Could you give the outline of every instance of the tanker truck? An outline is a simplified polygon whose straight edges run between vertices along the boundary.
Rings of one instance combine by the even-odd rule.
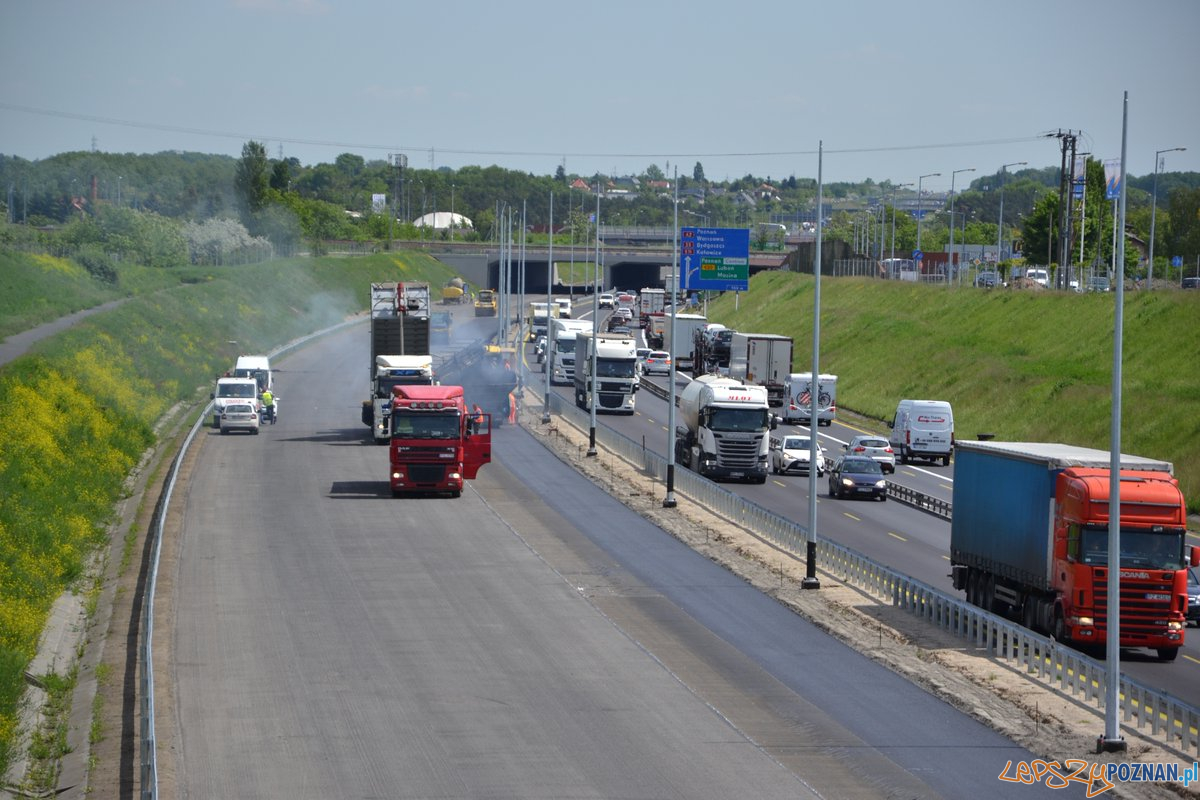
[[[960,441],[955,445],[951,555],[953,585],[974,605],[1018,619],[1027,627],[1076,646],[1102,650],[1107,638],[1107,622],[1110,454],[1106,451],[1055,443]],[[1174,661],[1183,643],[1188,603],[1186,566],[1198,563],[1200,548],[1186,546],[1186,507],[1170,462],[1122,454],[1120,462],[1120,647],[1153,648],[1161,660]]]
[[[716,479],[736,479],[765,484],[769,466],[769,431],[777,427],[777,418],[770,413],[766,388],[759,386],[742,384],[737,380],[717,375],[703,375],[687,384],[680,394],[679,401],[680,417],[683,424],[676,427],[675,444],[676,462],[704,476]]]

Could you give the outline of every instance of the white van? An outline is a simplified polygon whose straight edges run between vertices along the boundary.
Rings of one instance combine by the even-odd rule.
[[[237,358],[233,375],[237,377],[247,377],[256,379],[259,394],[269,389],[274,392],[273,374],[268,356],[262,355],[242,355]]]
[[[943,465],[949,465],[954,443],[954,423],[951,405],[947,401],[903,399],[899,402],[894,418],[889,424],[890,430],[889,441],[901,463],[908,463],[914,459],[941,460]]]

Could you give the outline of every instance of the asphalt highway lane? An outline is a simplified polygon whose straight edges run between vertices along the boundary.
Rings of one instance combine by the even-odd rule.
[[[996,780],[1006,762],[1034,757],[968,716],[853,651],[641,518],[553,456],[518,427],[495,432],[494,456],[461,498],[391,498],[386,481],[386,449],[369,443],[357,408],[366,383],[366,326],[324,338],[283,361],[278,384],[288,412],[258,437],[207,435],[182,498],[183,531],[170,626],[177,740],[179,797],[897,797],[987,797],[1082,796]]]

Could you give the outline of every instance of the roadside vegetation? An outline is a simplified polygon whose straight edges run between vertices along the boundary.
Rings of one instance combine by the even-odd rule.
[[[175,403],[204,403],[216,375],[231,367],[237,353],[270,351],[281,344],[367,309],[370,281],[423,280],[439,287],[454,274],[433,258],[416,252],[356,258],[283,259],[260,264],[192,270],[157,270],[158,275],[136,277],[145,267],[119,271],[118,278],[156,288],[36,345],[36,352],[0,367],[0,403],[7,411],[0,418],[0,775],[8,766],[17,732],[17,708],[25,685],[24,672],[34,654],[51,605],[68,586],[86,590],[84,568],[94,550],[107,544],[109,525],[126,476],[155,440],[153,426]],[[112,297],[80,277],[75,261],[0,250],[5,283],[18,289],[4,300],[16,315],[33,323],[56,308],[73,310]]]
[[[839,375],[838,405],[879,421],[880,432],[902,398],[949,400],[955,409],[956,436],[969,440],[987,432],[999,440],[1061,442],[1109,450],[1115,293],[1077,293],[999,288],[987,290],[857,278],[822,280],[820,371]],[[1123,347],[1122,452],[1172,460],[1192,513],[1200,512],[1200,417],[1196,413],[1200,385],[1195,346],[1200,339],[1200,291],[1125,292]],[[708,318],[738,330],[791,335],[794,339],[794,369],[806,372],[811,366],[814,280],[811,275],[767,271],[756,276],[740,299],[729,293],[708,303]]]

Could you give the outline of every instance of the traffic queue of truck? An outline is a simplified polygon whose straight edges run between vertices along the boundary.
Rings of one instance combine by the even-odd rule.
[[[918,459],[954,463],[951,541],[952,584],[974,605],[1009,616],[1060,641],[1097,649],[1107,638],[1109,453],[1063,444],[954,440],[953,412],[948,401],[902,399],[890,423],[889,443],[904,463]],[[770,433],[781,421],[809,425],[815,400],[818,425],[830,425],[837,417],[837,375],[792,372],[792,339],[783,336],[732,331],[695,314],[675,315],[674,348],[664,298],[650,289],[632,304],[649,345],[668,350],[676,365],[687,364],[694,376],[678,393],[679,419],[674,438],[675,462],[708,478],[765,483],[770,463]],[[372,400],[364,403],[363,419],[389,446],[389,481],[393,493],[440,492],[456,496],[491,458],[491,430],[505,415],[495,404],[486,412],[469,394],[483,401],[485,388],[438,385],[428,350],[428,288],[374,284],[372,316]],[[1200,548],[1186,546],[1186,506],[1170,463],[1123,454],[1120,458],[1120,646],[1150,648],[1163,660],[1174,660],[1183,644],[1188,611],[1187,568],[1200,562]],[[636,339],[628,334],[598,332],[594,321],[564,319],[553,305],[530,304],[526,321],[544,324],[548,338],[543,366],[553,385],[573,385],[576,406],[632,415],[640,382]],[[497,370],[503,357],[506,380],[496,382],[509,394],[520,384],[505,355],[498,348],[479,366]],[[235,396],[235,382],[249,381],[239,392],[258,395],[262,371],[251,376],[222,378],[216,394]]]
[[[951,556],[953,585],[977,606],[1013,617],[1027,627],[1080,647],[1102,648],[1107,638],[1109,453],[1060,443],[956,442],[953,411],[948,401],[904,398],[888,424],[887,444],[901,463],[923,460],[954,466]],[[830,425],[837,417],[837,374],[793,372],[791,337],[732,331],[697,314],[667,314],[656,291],[644,291],[638,306],[648,346],[667,351],[678,370],[689,369],[694,377],[678,395],[681,422],[675,433],[675,462],[709,478],[764,482],[768,466],[769,432],[781,421],[810,426],[815,401],[818,426]],[[1200,548],[1186,546],[1186,506],[1170,463],[1123,454],[1120,458],[1120,647],[1153,649],[1162,660],[1173,661],[1183,643],[1188,614],[1187,567],[1200,564]]]

